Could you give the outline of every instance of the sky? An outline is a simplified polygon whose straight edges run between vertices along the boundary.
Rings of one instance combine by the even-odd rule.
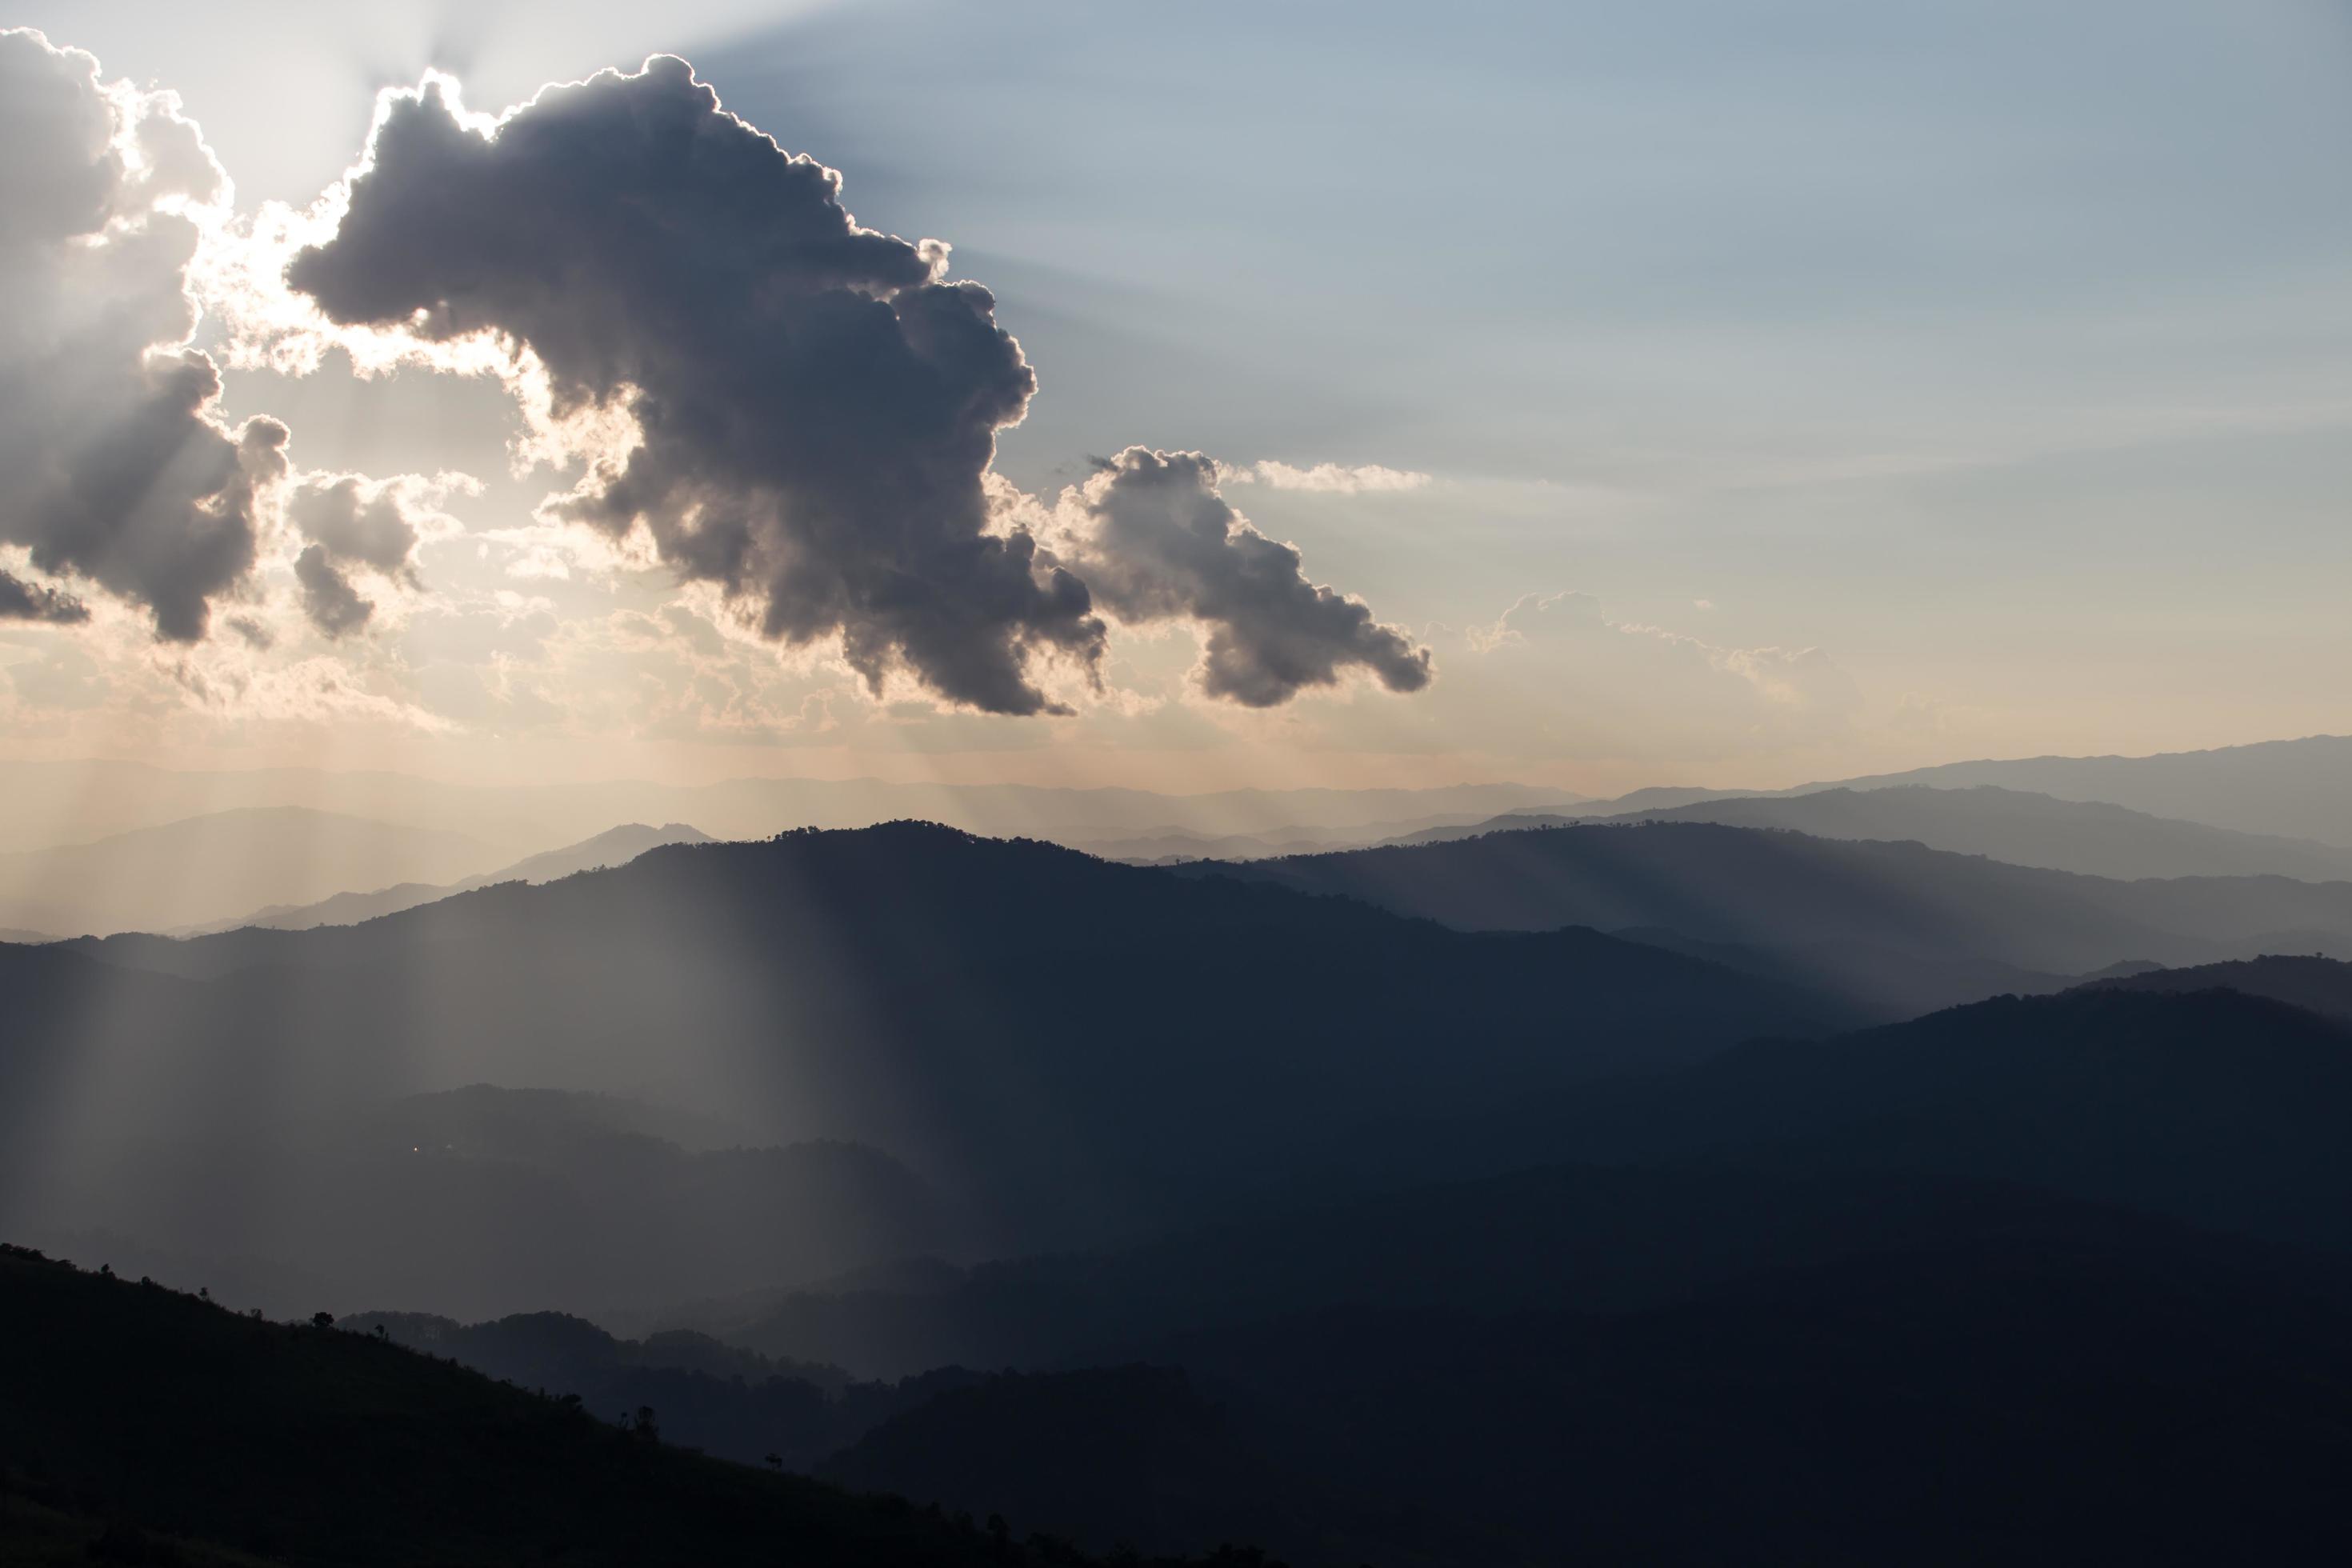
[[[0,281],[19,301],[0,333],[0,755],[399,768],[454,779],[787,774],[1215,787],[1519,780],[1601,795],[1652,783],[1772,786],[1978,756],[2163,752],[2352,729],[2352,9],[2336,0],[2036,5],[171,5],[81,1],[0,8],[48,40],[6,52],[9,142],[39,153],[0,181]]]

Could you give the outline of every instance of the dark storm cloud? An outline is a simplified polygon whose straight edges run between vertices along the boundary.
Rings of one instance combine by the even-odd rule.
[[[656,58],[640,73],[548,89],[487,138],[462,123],[436,84],[389,106],[334,238],[297,257],[288,277],[337,323],[397,325],[439,339],[488,329],[530,348],[548,370],[558,413],[628,404],[643,438],[618,464],[594,472],[561,510],[618,535],[642,521],[672,567],[754,600],[766,635],[799,645],[839,632],[849,661],[874,685],[900,667],[948,699],[993,712],[1034,713],[1053,706],[1029,677],[1032,655],[1057,651],[1092,670],[1106,634],[1078,578],[1040,560],[1029,533],[991,534],[982,485],[998,430],[1023,416],[1034,378],[981,287],[941,281],[946,250],[859,228],[838,202],[836,176],[725,113],[681,60]]]
[[[1163,454],[1135,447],[1108,460],[1077,493],[1087,519],[1075,547],[1076,563],[1103,609],[1128,624],[1186,618],[1203,626],[1207,635],[1199,679],[1206,694],[1258,709],[1280,705],[1305,689],[1332,686],[1351,668],[1365,668],[1391,691],[1410,692],[1427,687],[1433,672],[1431,653],[1391,626],[1377,622],[1364,604],[1307,579],[1298,550],[1260,533],[1219,494],[1217,465],[1200,454]]]
[[[26,546],[41,572],[83,578],[150,610],[159,637],[190,643],[205,635],[213,600],[248,574],[257,555],[257,488],[283,474],[285,429],[272,421],[256,419],[232,434],[215,417],[219,374],[206,354],[179,347],[195,321],[183,282],[199,232],[184,207],[218,199],[226,184],[195,130],[166,95],[103,91],[89,55],[51,47],[40,35],[18,29],[0,38],[0,540]]]
[[[84,623],[89,619],[89,612],[83,601],[51,587],[26,582],[4,570],[0,570],[0,620],[17,620],[62,625]]]

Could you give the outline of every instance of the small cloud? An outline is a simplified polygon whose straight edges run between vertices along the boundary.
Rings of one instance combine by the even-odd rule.
[[[1412,643],[1402,628],[1377,621],[1364,603],[1308,579],[1297,548],[1261,533],[1219,493],[1220,466],[1203,456],[1130,447],[1064,498],[1063,542],[1098,607],[1127,626],[1190,621],[1201,628],[1204,642],[1194,682],[1205,695],[1255,709],[1278,706],[1306,689],[1337,686],[1345,674],[1360,668],[1393,693],[1421,691],[1433,679],[1432,651]]]
[[[1701,611],[1712,611],[1717,607],[1715,602],[1706,598],[1696,598],[1691,602],[1694,607]]]
[[[320,633],[333,641],[363,627],[373,613],[374,604],[358,595],[345,574],[335,565],[325,547],[314,542],[301,551],[293,567],[301,588],[301,601],[305,615]]]
[[[88,622],[91,616],[88,606],[82,600],[56,588],[21,579],[4,570],[0,570],[0,620],[15,620],[53,625],[76,625]]]
[[[1543,621],[1556,626],[1571,622],[1598,626],[1602,624],[1599,599],[1588,593],[1564,590],[1549,593],[1531,593],[1521,595],[1491,625],[1469,626],[1465,637],[1471,652],[1484,656],[1504,647],[1526,646],[1528,633]]]
[[[1272,459],[1225,470],[1220,477],[1228,483],[1262,484],[1276,489],[1328,494],[1398,493],[1423,489],[1433,481],[1429,473],[1392,468],[1379,465],[1346,466],[1328,462],[1303,468]]]

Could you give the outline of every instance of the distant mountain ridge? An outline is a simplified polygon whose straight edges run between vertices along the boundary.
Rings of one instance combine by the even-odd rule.
[[[2271,875],[2314,881],[2352,881],[2352,849],[2310,840],[2244,833],[2151,816],[2103,802],[2074,801],[1989,785],[1941,788],[1917,784],[1890,784],[1868,789],[1837,786],[1792,795],[1735,795],[1629,812],[1514,813],[1469,827],[1434,826],[1391,841],[1399,844],[1443,842],[1509,828],[1597,821],[1696,822],[1797,831],[1819,837],[1917,842],[1934,848],[2034,867],[2119,879]]]
[[[270,1106],[289,1116],[471,1082],[638,1093],[729,1116],[776,1144],[835,1139],[883,1150],[973,1205],[972,1246],[1043,1242],[1138,1227],[1236,1199],[1299,1159],[1301,1131],[1692,1059],[1762,1032],[1819,1033],[1866,1016],[1805,988],[1588,931],[1475,936],[1283,889],[1180,879],[1034,842],[985,840],[932,825],[656,848],[623,866],[544,884],[490,887],[355,926],[231,932],[184,941],[133,936],[0,952],[0,979],[28,994],[126,971],[112,1008],[60,1005],[38,1050],[0,1059],[0,1147],[69,1143],[88,1183],[111,1181],[120,1146],[195,1124],[236,1131]]]
[[[649,849],[669,844],[711,842],[710,837],[688,825],[671,822],[657,828],[634,823],[616,826],[573,846],[532,856],[506,868],[445,885],[405,883],[372,891],[344,892],[310,905],[269,907],[239,919],[165,933],[176,936],[205,935],[247,927],[292,931],[327,925],[352,925],[480,888],[515,880],[533,884],[628,861]]]
[[[1790,796],[1841,788],[1865,791],[1906,784],[1950,789],[1988,785],[2081,802],[2103,802],[2155,816],[2254,834],[2313,840],[2338,847],[2352,847],[2352,736],[2314,736],[2207,750],[2142,756],[2043,757],[1960,762],[1887,773],[1815,782],[1774,791],[1654,786],[1605,801],[1585,803],[1583,809],[1594,816],[1669,808],[1738,796]]]
[[[0,825],[0,848],[28,847],[102,836],[225,809],[293,805],[469,836],[498,847],[475,870],[577,841],[619,822],[691,822],[720,839],[748,839],[797,827],[853,828],[914,817],[983,834],[1078,842],[1173,829],[1219,835],[1403,822],[1448,815],[1474,819],[1525,806],[1559,807],[1581,800],[1574,790],[1517,784],[1469,784],[1416,788],[1243,788],[1176,795],[1133,788],[750,777],[691,785],[625,781],[473,786],[406,774],[296,769],[180,773],[132,763],[0,761],[0,795],[16,808]]]
[[[435,828],[419,828],[330,812],[289,806],[237,808],[58,847],[0,855],[0,923],[64,935],[175,929],[230,919],[264,905],[310,902],[353,887],[383,887],[409,879],[451,881],[498,863],[498,850],[479,839]]]
[[[546,1302],[632,1300],[651,1278],[715,1294],[820,1278],[901,1257],[957,1248],[966,1220],[960,1205],[879,1149],[818,1139],[781,1146],[730,1141],[709,1119],[603,1096],[477,1086],[352,1109],[267,1121],[184,1118],[165,1143],[135,1142],[109,1152],[93,1169],[56,1163],[16,1180],[37,1190],[0,1194],[0,1229],[54,1237],[110,1235],[167,1243],[182,1255],[229,1264],[215,1279],[309,1276],[319,1304],[342,1310],[377,1300],[427,1300],[467,1315],[512,1312]]]
[[[2212,989],[2228,990],[2279,1002],[2352,1026],[2352,964],[2323,957],[2272,954],[2253,959],[2189,967],[2151,970],[2135,974],[2094,978],[2079,989],[2134,993],[2181,994]]]
[[[1826,839],[1788,831],[1675,822],[1530,827],[1458,841],[1179,869],[1170,874],[1273,882],[1311,893],[1339,894],[1465,930],[1661,929],[1690,940],[1778,950],[1819,946],[1892,949],[1927,960],[1969,957],[2052,974],[2082,973],[2128,959],[2189,964],[2266,952],[2352,951],[2352,882],[2311,883],[2279,877],[2193,878],[2128,882],[2013,865],[1900,842]]]

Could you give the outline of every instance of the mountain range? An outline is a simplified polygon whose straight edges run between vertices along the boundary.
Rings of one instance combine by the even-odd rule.
[[[2317,881],[2352,880],[2352,850],[2320,842],[2245,833],[2158,817],[2100,802],[2081,802],[1987,785],[1955,788],[1894,784],[1868,790],[1840,786],[1791,795],[1733,796],[1614,815],[1602,811],[1565,814],[1513,813],[1469,826],[1437,826],[1388,841],[1398,845],[1439,842],[1522,827],[1563,826],[1577,822],[1693,822],[1793,831],[1825,838],[1900,841],[2025,866],[2126,880],[2221,876],[2283,876]]]
[[[1931,959],[1973,958],[2047,973],[2077,973],[2135,959],[2178,964],[2276,952],[2352,951],[2352,882],[2315,883],[2278,877],[2190,878],[2124,881],[2012,865],[1904,842],[1841,841],[1704,822],[1532,827],[1445,843],[1180,868],[1187,876],[1273,883],[1319,895],[1338,895],[1469,931],[1660,928],[1687,939],[1777,950],[1827,944],[1866,952],[1885,949]]]
[[[232,809],[62,847],[0,855],[0,923],[58,936],[184,928],[234,919],[262,906],[310,903],[352,889],[380,888],[404,881],[448,882],[487,868],[502,858],[495,847],[446,829],[407,826],[301,806]]]
[[[1004,1516],[992,1559],[1124,1547],[1171,1557],[1246,1538],[1306,1568],[1541,1562],[1570,1538],[1618,1561],[2210,1561],[2259,1523],[2262,1556],[2328,1556],[2343,1542],[2329,1483],[2352,1432],[2352,967],[2322,957],[2211,958],[2273,932],[2338,930],[2351,887],[2276,877],[2134,880],[1710,823],[1580,825],[1288,859],[1153,870],[925,824],[675,845],[534,886],[521,879],[351,924],[0,947],[0,1231],[124,1271],[166,1268],[237,1307],[363,1314],[288,1330],[148,1286],[0,1258],[11,1324],[32,1323],[43,1370],[0,1346],[0,1525],[54,1554],[355,1561],[308,1509],[333,1498],[341,1518],[374,1520],[364,1500],[282,1483],[266,1500],[207,1461],[156,1474],[204,1405],[215,1441],[264,1452],[273,1432],[305,1436],[267,1475],[304,1477],[320,1443],[433,1502],[370,1530],[436,1561],[506,1561],[512,1547],[470,1476],[536,1509],[552,1476],[628,1501],[631,1518],[752,1519],[766,1494],[680,1447],[904,1495],[870,1514],[838,1491],[795,1490],[795,1541],[958,1510]],[[1888,1021],[1905,992],[1950,992],[1963,1005]]]
[[[0,1346],[0,1556],[13,1563],[126,1563],[213,1568],[292,1562],[347,1568],[426,1562],[465,1568],[551,1561],[598,1568],[654,1562],[772,1564],[782,1542],[813,1561],[850,1565],[1071,1564],[1089,1561],[1067,1547],[992,1538],[968,1518],[954,1521],[897,1499],[859,1498],[798,1475],[773,1475],[665,1443],[654,1420],[621,1432],[572,1401],[515,1387],[387,1342],[320,1323],[259,1322],[161,1284],[89,1272],[11,1247],[0,1252],[0,1301],[11,1328]]]
[[[2103,803],[2149,816],[2256,835],[2312,840],[2339,847],[2352,847],[2352,737],[2321,735],[2201,751],[2142,756],[2061,757],[1969,761],[1768,790],[1661,786],[1582,805],[1580,813],[1611,816],[1745,796],[1799,795],[1840,788],[1864,792],[1904,785],[1951,790],[1987,786],[2078,802]]]
[[[0,795],[15,807],[0,826],[0,850],[38,849],[235,809],[292,806],[476,838],[497,847],[476,870],[575,842],[623,822],[691,822],[721,839],[754,838],[797,827],[857,827],[915,816],[993,836],[1098,840],[1165,831],[1248,834],[1381,824],[1390,835],[1445,816],[1474,821],[1524,806],[1554,808],[1582,800],[1574,791],[1539,785],[1482,784],[1424,788],[1231,789],[1181,795],[1123,787],[1083,788],[848,779],[739,778],[693,785],[625,780],[506,785],[459,784],[406,774],[287,768],[187,773],[127,763],[0,761]],[[365,890],[400,878],[331,889]]]
[[[742,844],[669,845],[621,866],[538,886],[505,883],[352,927],[240,931],[185,941],[134,936],[0,951],[0,981],[45,1027],[0,1062],[0,1140],[21,1167],[0,1194],[81,1227],[128,1230],[145,1193],[178,1194],[195,1226],[207,1194],[236,1180],[236,1208],[269,1215],[270,1176],[234,1161],[216,1180],[184,1146],[194,1127],[216,1149],[278,1149],[295,1127],[394,1098],[476,1083],[646,1094],[737,1121],[762,1144],[856,1143],[893,1158],[957,1199],[971,1251],[1066,1242],[1194,1215],[1281,1178],[1314,1131],[1690,1060],[1759,1033],[1813,1033],[1860,1016],[1806,989],[1588,931],[1473,935],[1278,888],[1189,880],[1049,847],[906,825]],[[543,1252],[593,1246],[551,1239],[592,1223],[541,1218]],[[291,1194],[317,1186],[288,1166],[274,1180]],[[320,1242],[354,1278],[361,1260]]]
[[[368,892],[344,892],[308,905],[269,907],[207,927],[169,932],[173,935],[201,935],[246,927],[291,931],[324,925],[352,925],[501,882],[538,883],[626,862],[648,849],[671,843],[710,843],[710,837],[689,826],[673,823],[656,828],[639,824],[622,825],[572,846],[530,857],[499,870],[445,884],[406,882]]]

